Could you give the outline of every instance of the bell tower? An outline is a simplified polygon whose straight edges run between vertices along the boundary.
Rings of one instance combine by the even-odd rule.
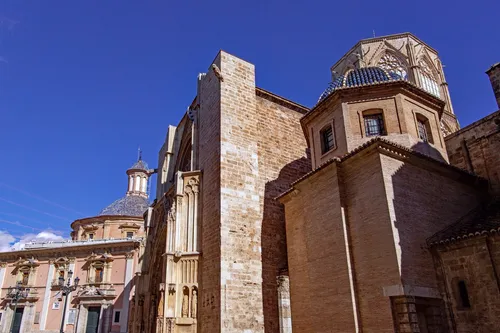
[[[128,189],[126,195],[129,196],[140,196],[146,198],[148,197],[148,182],[150,174],[147,163],[142,160],[142,152],[143,151],[139,150],[139,154],[137,162],[132,165],[126,172],[128,176]]]

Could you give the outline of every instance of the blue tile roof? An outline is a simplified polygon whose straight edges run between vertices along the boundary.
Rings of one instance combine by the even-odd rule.
[[[141,196],[134,195],[130,195],[117,200],[102,210],[99,214],[99,216],[107,215],[111,215],[134,216],[141,217],[147,209],[149,205],[148,200]]]
[[[134,163],[130,169],[136,169],[145,170],[149,170],[148,168],[148,164],[144,161],[141,159],[140,159],[135,163]]]
[[[318,102],[323,100],[336,90],[340,88],[361,86],[374,84],[382,82],[401,80],[403,79],[396,73],[392,72],[388,73],[388,72],[379,67],[366,67],[362,68],[356,69],[350,71],[345,75],[341,75],[334,80],[335,81],[330,82],[328,86],[320,96]]]

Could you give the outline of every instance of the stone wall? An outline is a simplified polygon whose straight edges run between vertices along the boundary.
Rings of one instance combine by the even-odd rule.
[[[221,51],[202,82],[200,103],[199,162],[203,173],[202,244],[203,257],[201,271],[200,295],[201,299],[199,327],[201,332],[279,332],[277,289],[276,278],[282,269],[286,268],[286,244],[283,207],[272,199],[286,189],[288,184],[311,169],[306,153],[306,146],[298,119],[307,109],[255,87],[255,70],[252,64]]]
[[[221,124],[220,103],[220,83],[213,71],[209,71],[202,81],[199,94],[200,103],[199,118],[199,166],[203,174],[201,210],[201,248],[203,252],[203,258],[201,262],[199,281],[200,290],[199,309],[199,332],[221,332],[220,320],[221,266],[221,240],[220,236],[221,226],[220,213],[221,209],[220,174],[220,156],[221,152],[220,141]],[[220,53],[213,62],[220,67]]]
[[[497,111],[482,119],[473,123],[457,132],[445,138],[446,147],[449,155],[450,164],[476,174],[488,180],[490,188],[490,193],[496,196],[500,196],[500,154],[498,153],[500,150],[500,111]]]
[[[457,333],[484,333],[497,332],[500,325],[500,283],[498,273],[500,269],[500,238],[497,234],[493,235],[474,238],[455,243],[437,246],[434,252],[436,264],[436,269],[440,283],[440,290],[449,307],[453,326]],[[470,303],[470,307],[464,307],[458,289],[458,281],[465,282]]]
[[[492,87],[497,104],[499,109],[500,109],[500,63],[496,63],[487,70],[486,73],[488,74]]]

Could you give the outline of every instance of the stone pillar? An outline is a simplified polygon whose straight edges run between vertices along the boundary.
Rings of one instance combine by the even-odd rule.
[[[47,278],[46,282],[42,308],[40,320],[40,330],[45,330],[45,329],[50,301],[51,295],[51,286],[52,280],[54,276],[54,264],[51,260],[50,264]]]
[[[500,62],[498,62],[490,67],[486,72],[486,74],[488,74],[493,90],[497,104],[497,105],[500,110]]]
[[[80,305],[80,308],[77,321],[76,333],[84,333],[86,329],[86,325],[88,312],[88,308],[86,306],[82,305]]]
[[[21,323],[20,332],[31,332],[33,328],[34,319],[35,313],[35,307],[33,303],[28,303],[28,301],[24,307],[24,309]]]
[[[289,280],[289,276],[282,275],[277,277],[278,295],[279,319],[280,333],[292,333],[292,321],[291,314],[290,297]]]
[[[129,308],[130,296],[131,284],[133,272],[134,260],[134,252],[126,253],[125,281],[125,285],[123,295],[123,299],[122,314],[120,317],[120,332],[127,332],[128,322]]]
[[[13,320],[13,315],[14,313],[13,308],[13,304],[11,303],[5,307],[5,309],[2,320],[1,333],[8,333],[11,325],[11,321]]]

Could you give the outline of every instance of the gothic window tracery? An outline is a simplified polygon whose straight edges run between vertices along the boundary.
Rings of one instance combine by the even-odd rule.
[[[432,94],[438,97],[440,97],[440,92],[438,83],[432,70],[427,62],[422,59],[418,62],[420,70],[419,72],[420,74],[421,84],[423,89]]]
[[[401,79],[407,80],[408,74],[407,68],[400,59],[389,53],[385,53],[380,59],[378,63],[379,67],[387,71],[389,74],[394,75]]]

